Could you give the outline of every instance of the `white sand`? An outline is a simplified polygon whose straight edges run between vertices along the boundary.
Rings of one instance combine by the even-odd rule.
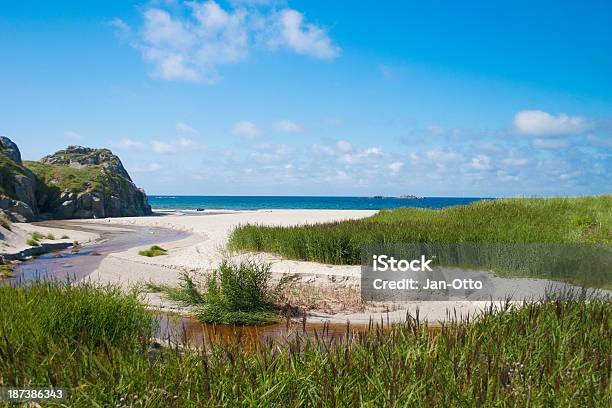
[[[268,254],[249,254],[235,255],[227,254],[225,249],[229,235],[234,228],[247,223],[280,226],[290,226],[360,218],[373,215],[376,211],[344,210],[260,210],[260,211],[205,215],[172,215],[80,221],[107,228],[115,224],[165,227],[192,232],[189,238],[161,245],[170,251],[168,255],[152,258],[139,256],[138,251],[146,248],[140,247],[107,256],[90,278],[98,282],[116,284],[127,288],[137,284],[152,282],[176,285],[183,272],[207,273],[218,265],[225,255],[235,260],[253,258],[271,263],[274,276],[291,275],[304,287],[325,293],[331,298],[335,293],[340,298],[360,286],[360,266],[333,266],[310,262],[290,261]],[[367,323],[370,318],[377,320],[403,321],[408,313],[414,316],[418,310],[421,319],[436,322],[476,315],[491,302],[465,301],[408,302],[392,305],[387,314],[385,307],[369,305],[365,310],[351,308],[336,310],[333,314],[313,310],[309,320],[314,321],[326,320],[336,322]],[[547,281],[528,279],[515,279],[510,284],[519,290],[536,289],[534,297],[545,290]],[[152,307],[177,308],[171,303],[153,294],[147,297]]]
[[[0,228],[0,253],[15,254],[32,247],[26,244],[26,241],[30,239],[32,233],[37,232],[42,234],[46,237],[38,241],[42,244],[71,243],[77,241],[80,243],[85,243],[93,241],[100,237],[96,233],[72,230],[68,231],[65,229],[42,226],[37,224],[23,223],[13,223],[10,230]],[[46,238],[49,234],[53,235],[54,240]],[[69,238],[60,238],[66,236]]]
[[[126,285],[151,280],[157,282],[176,283],[181,271],[208,271],[216,267],[227,254],[225,249],[229,235],[234,228],[245,223],[284,226],[318,223],[367,217],[376,213],[376,211],[346,210],[260,210],[260,211],[205,215],[172,215],[94,220],[85,221],[97,224],[128,224],[140,226],[151,226],[164,227],[193,232],[190,238],[162,245],[170,251],[166,257],[144,258],[137,253],[142,247],[109,256],[102,263],[95,277],[104,282]],[[336,280],[359,279],[360,266],[331,266],[310,262],[302,262],[283,260],[268,254],[234,255],[233,258],[254,257],[271,263],[273,274],[301,274],[305,279],[320,280]],[[117,267],[118,261],[131,265],[147,265],[146,271],[137,267],[129,269],[129,273],[120,272]]]

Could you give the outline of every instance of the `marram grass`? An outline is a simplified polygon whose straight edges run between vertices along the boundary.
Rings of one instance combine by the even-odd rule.
[[[591,197],[532,199],[504,199],[480,201],[469,205],[437,209],[404,208],[391,210],[383,210],[374,216],[363,219],[290,227],[274,227],[258,225],[244,225],[234,229],[229,241],[229,249],[240,251],[271,252],[292,259],[314,261],[331,264],[361,264],[362,250],[365,246],[397,243],[438,245],[443,244],[461,245],[479,244],[499,252],[500,245],[509,244],[501,258],[494,253],[484,258],[495,258],[469,266],[490,268],[504,276],[530,276],[542,278],[555,277],[546,275],[546,268],[542,268],[523,256],[524,244],[544,245],[549,244],[551,250],[558,251],[561,244],[577,246],[602,245],[610,252],[612,241],[612,195]],[[611,277],[609,272],[590,277],[561,276],[563,281],[595,287],[611,288]]]
[[[22,386],[43,384],[68,387],[70,399],[63,406],[78,407],[237,407],[304,406],[347,407],[416,406],[550,407],[571,406],[608,407],[612,394],[610,381],[612,361],[612,302],[601,300],[579,301],[546,300],[516,308],[509,305],[497,311],[489,310],[478,321],[448,325],[434,331],[412,318],[389,329],[374,326],[370,331],[340,339],[299,337],[281,344],[262,343],[253,349],[247,349],[238,337],[234,343],[215,343],[206,350],[152,347],[145,335],[152,335],[151,317],[132,295],[123,295],[111,288],[98,289],[87,285],[36,284],[27,288],[1,287],[0,293],[0,384]]]
[[[199,320],[204,323],[246,325],[263,325],[277,322],[282,319],[282,306],[278,304],[279,295],[287,281],[283,278],[277,283],[273,284],[271,280],[271,268],[269,264],[246,261],[238,264],[225,260],[206,277],[204,284],[197,283],[187,273],[181,276],[179,285],[175,287],[150,283],[144,286],[146,291],[160,293],[169,299],[191,308]]]

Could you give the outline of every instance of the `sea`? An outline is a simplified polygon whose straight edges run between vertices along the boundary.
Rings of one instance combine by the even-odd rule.
[[[491,199],[482,197],[434,197],[412,198],[386,197],[344,197],[322,196],[192,196],[150,195],[147,199],[154,210],[195,212],[242,211],[269,209],[326,209],[349,210],[369,210],[388,209],[404,207],[429,208],[442,208],[460,205],[466,205],[476,201]]]

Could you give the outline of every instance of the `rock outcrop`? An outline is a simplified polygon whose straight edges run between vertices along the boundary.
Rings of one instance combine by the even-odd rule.
[[[66,166],[74,168],[79,168],[99,166],[108,171],[122,176],[131,181],[132,181],[128,173],[123,166],[119,158],[108,149],[94,149],[81,146],[72,145],[51,155],[46,156],[39,160],[41,163],[53,165]]]
[[[16,144],[11,140],[7,137],[3,136],[0,136],[0,150],[10,159],[18,165],[22,165],[21,155],[19,150]]]
[[[149,215],[151,211],[145,192],[135,186],[119,158],[107,149],[95,149],[78,146],[72,146],[47,156],[36,162],[22,161],[18,147],[8,138],[0,136],[0,210],[13,221],[32,221],[38,219],[95,218]]]

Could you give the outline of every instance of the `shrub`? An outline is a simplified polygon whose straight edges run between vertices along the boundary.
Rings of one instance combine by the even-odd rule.
[[[140,256],[153,257],[167,255],[168,251],[160,246],[154,245],[147,250],[142,250],[138,252]]]
[[[206,323],[260,325],[275,322],[280,319],[280,307],[276,304],[280,293],[286,282],[283,278],[275,286],[271,281],[270,264],[260,264],[250,261],[237,264],[224,260],[218,268],[206,277],[204,290],[200,291],[196,282],[188,274],[183,274],[178,287],[150,284],[146,287],[150,291],[163,293],[167,297],[184,305],[195,307],[197,318]]]
[[[69,239],[71,238],[67,235],[62,235],[60,239]]]
[[[37,241],[39,241],[45,238],[45,235],[37,231],[35,231],[31,233],[31,239]]]
[[[9,230],[11,230],[11,222],[6,216],[2,215],[0,215],[0,225],[6,229]]]
[[[29,239],[26,241],[26,245],[31,246],[40,246],[40,244],[37,240],[33,239]]]
[[[44,237],[49,240],[55,240],[55,238],[53,234],[51,233],[48,234]]]

